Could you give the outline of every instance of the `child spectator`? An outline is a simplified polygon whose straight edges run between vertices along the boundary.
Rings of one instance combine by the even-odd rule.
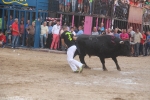
[[[59,0],[59,11],[65,12],[64,11],[64,0]]]
[[[78,0],[78,9],[79,13],[82,13],[83,4],[83,0]]]
[[[72,12],[74,13],[76,9],[76,4],[77,0],[72,0]]]
[[[10,24],[9,29],[6,30],[6,43],[9,45],[11,45],[11,41],[12,35],[11,30],[12,32],[12,24],[11,26]]]
[[[0,31],[0,45],[3,49],[6,43],[6,37],[3,33],[3,32]]]
[[[74,30],[74,27],[71,27],[70,31],[75,37],[76,35],[76,34]]]
[[[142,34],[143,38],[142,37],[140,45],[139,50],[139,55],[142,54],[140,55],[144,55],[143,48],[144,48],[144,44],[146,40],[146,36],[144,30]]]
[[[70,12],[70,0],[65,0],[65,12]]]
[[[82,13],[89,13],[89,0],[83,0],[84,8],[84,12]]]

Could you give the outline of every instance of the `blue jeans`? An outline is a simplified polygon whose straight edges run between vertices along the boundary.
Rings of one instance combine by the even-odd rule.
[[[75,12],[76,8],[76,1],[78,0],[72,0],[72,12]]]
[[[140,43],[136,43],[134,46],[134,54],[135,56],[139,56],[139,51]]]
[[[44,44],[46,45],[46,37],[47,39],[46,34],[42,34],[41,36],[40,34],[40,38],[41,48],[44,48]],[[44,43],[42,42],[44,41]],[[43,40],[43,39],[44,39],[44,40]]]
[[[12,47],[15,48],[17,46],[18,42],[19,36],[12,36]]]
[[[90,2],[90,15],[92,12],[92,2]]]

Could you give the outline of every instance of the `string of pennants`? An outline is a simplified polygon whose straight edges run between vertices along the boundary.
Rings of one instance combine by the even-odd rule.
[[[48,22],[53,21],[62,20],[60,18],[56,18],[46,17],[46,21]]]

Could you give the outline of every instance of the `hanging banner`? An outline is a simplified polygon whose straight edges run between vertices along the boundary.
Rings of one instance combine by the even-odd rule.
[[[142,24],[142,21],[143,9],[132,6],[130,6],[129,12],[129,16],[128,21],[129,23],[133,23]]]
[[[91,35],[91,33],[92,29],[91,31],[92,25],[93,17],[89,16],[85,16],[85,20],[84,29],[84,34],[89,35]]]

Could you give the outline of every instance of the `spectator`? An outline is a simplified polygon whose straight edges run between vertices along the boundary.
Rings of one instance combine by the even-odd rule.
[[[77,0],[72,0],[72,12],[74,13],[76,9],[76,4]]]
[[[82,13],[83,4],[83,0],[78,0],[78,9],[79,13]]]
[[[60,26],[60,22],[61,21],[57,20],[57,24],[53,26],[52,30],[53,38],[52,43],[50,49],[54,49],[53,48],[56,50],[58,46],[59,38]]]
[[[145,55],[143,56],[147,56],[147,52],[149,48],[150,51],[150,31],[148,31],[148,34],[145,46]]]
[[[78,30],[76,26],[74,26],[74,30],[76,34],[78,31]]]
[[[146,40],[146,36],[144,30],[142,34],[143,38],[141,40],[139,50],[139,55],[144,55],[143,48],[144,50],[144,44]]]
[[[84,10],[83,14],[84,13],[89,13],[89,0],[83,0]]]
[[[7,29],[9,29],[9,26],[13,24],[14,21],[12,15],[10,15],[10,18],[7,22]]]
[[[99,35],[99,34],[96,27],[93,27],[93,30],[92,35]]]
[[[104,24],[105,23],[101,23],[99,28],[98,29],[99,34],[103,34],[101,33],[105,31]]]
[[[139,48],[142,37],[143,39],[141,32],[140,34],[139,30],[138,28],[136,32],[133,36],[133,39],[135,44],[134,47],[134,56],[137,57],[139,56]]]
[[[120,38],[120,35],[118,33],[118,29],[116,27],[114,31],[114,36],[118,38]]]
[[[12,25],[12,48],[15,48],[17,46],[18,40],[20,34],[18,24],[18,20],[17,17]]]
[[[27,23],[25,27],[26,29],[25,35],[26,33],[25,38],[26,36],[26,46],[28,46],[28,34],[29,34],[27,30],[27,28],[28,28],[30,24],[30,20],[27,20]]]
[[[70,0],[65,0],[65,12],[70,12]]]
[[[9,45],[11,45],[12,31],[11,33],[12,29],[12,24],[11,26],[10,24],[9,29],[6,30],[6,43]]]
[[[64,11],[64,0],[59,0],[59,11],[65,12]]]
[[[129,40],[129,36],[126,31],[126,29],[123,29],[123,31],[120,35],[120,38],[123,40]]]
[[[52,35],[53,37],[52,33],[52,29],[53,27],[52,26],[52,22],[49,22],[48,31],[49,29],[48,34],[48,36],[46,46],[48,48],[50,48],[52,41]]]
[[[6,37],[0,30],[0,45],[3,49],[6,43]]]
[[[93,0],[89,0],[89,2],[90,8],[89,6],[90,12],[90,16],[92,13],[92,11],[93,7],[92,9]]]
[[[22,47],[23,45],[23,40],[24,28],[24,23],[25,22],[21,21],[20,26],[20,43]]]
[[[35,27],[35,22],[32,22],[32,25],[30,25],[26,28],[28,33],[28,46],[29,48],[34,46],[34,41]]]
[[[129,28],[131,37],[130,37],[131,49],[131,53],[133,56],[134,50],[134,46],[133,37],[135,33],[133,30],[133,27],[132,26]]]
[[[60,47],[61,51],[65,51],[66,47],[62,45],[61,40],[60,42]],[[60,30],[60,37],[64,31],[63,28]],[[66,25],[65,26],[68,28]],[[59,38],[61,39],[61,37]]]
[[[48,34],[49,29],[48,31],[48,29],[47,22],[44,22],[42,26],[41,24],[41,31],[40,38],[41,48],[44,48],[44,45],[46,45],[46,41]],[[43,40],[44,38],[44,42],[43,44]]]
[[[82,26],[79,26],[78,30],[79,28],[79,30],[76,35],[78,36],[83,34],[83,31]]]
[[[109,28],[108,27],[106,35],[113,35],[111,36],[115,35],[110,31],[113,31]]]
[[[76,34],[74,30],[74,26],[73,28],[72,26],[70,31],[75,37],[76,35]]]

